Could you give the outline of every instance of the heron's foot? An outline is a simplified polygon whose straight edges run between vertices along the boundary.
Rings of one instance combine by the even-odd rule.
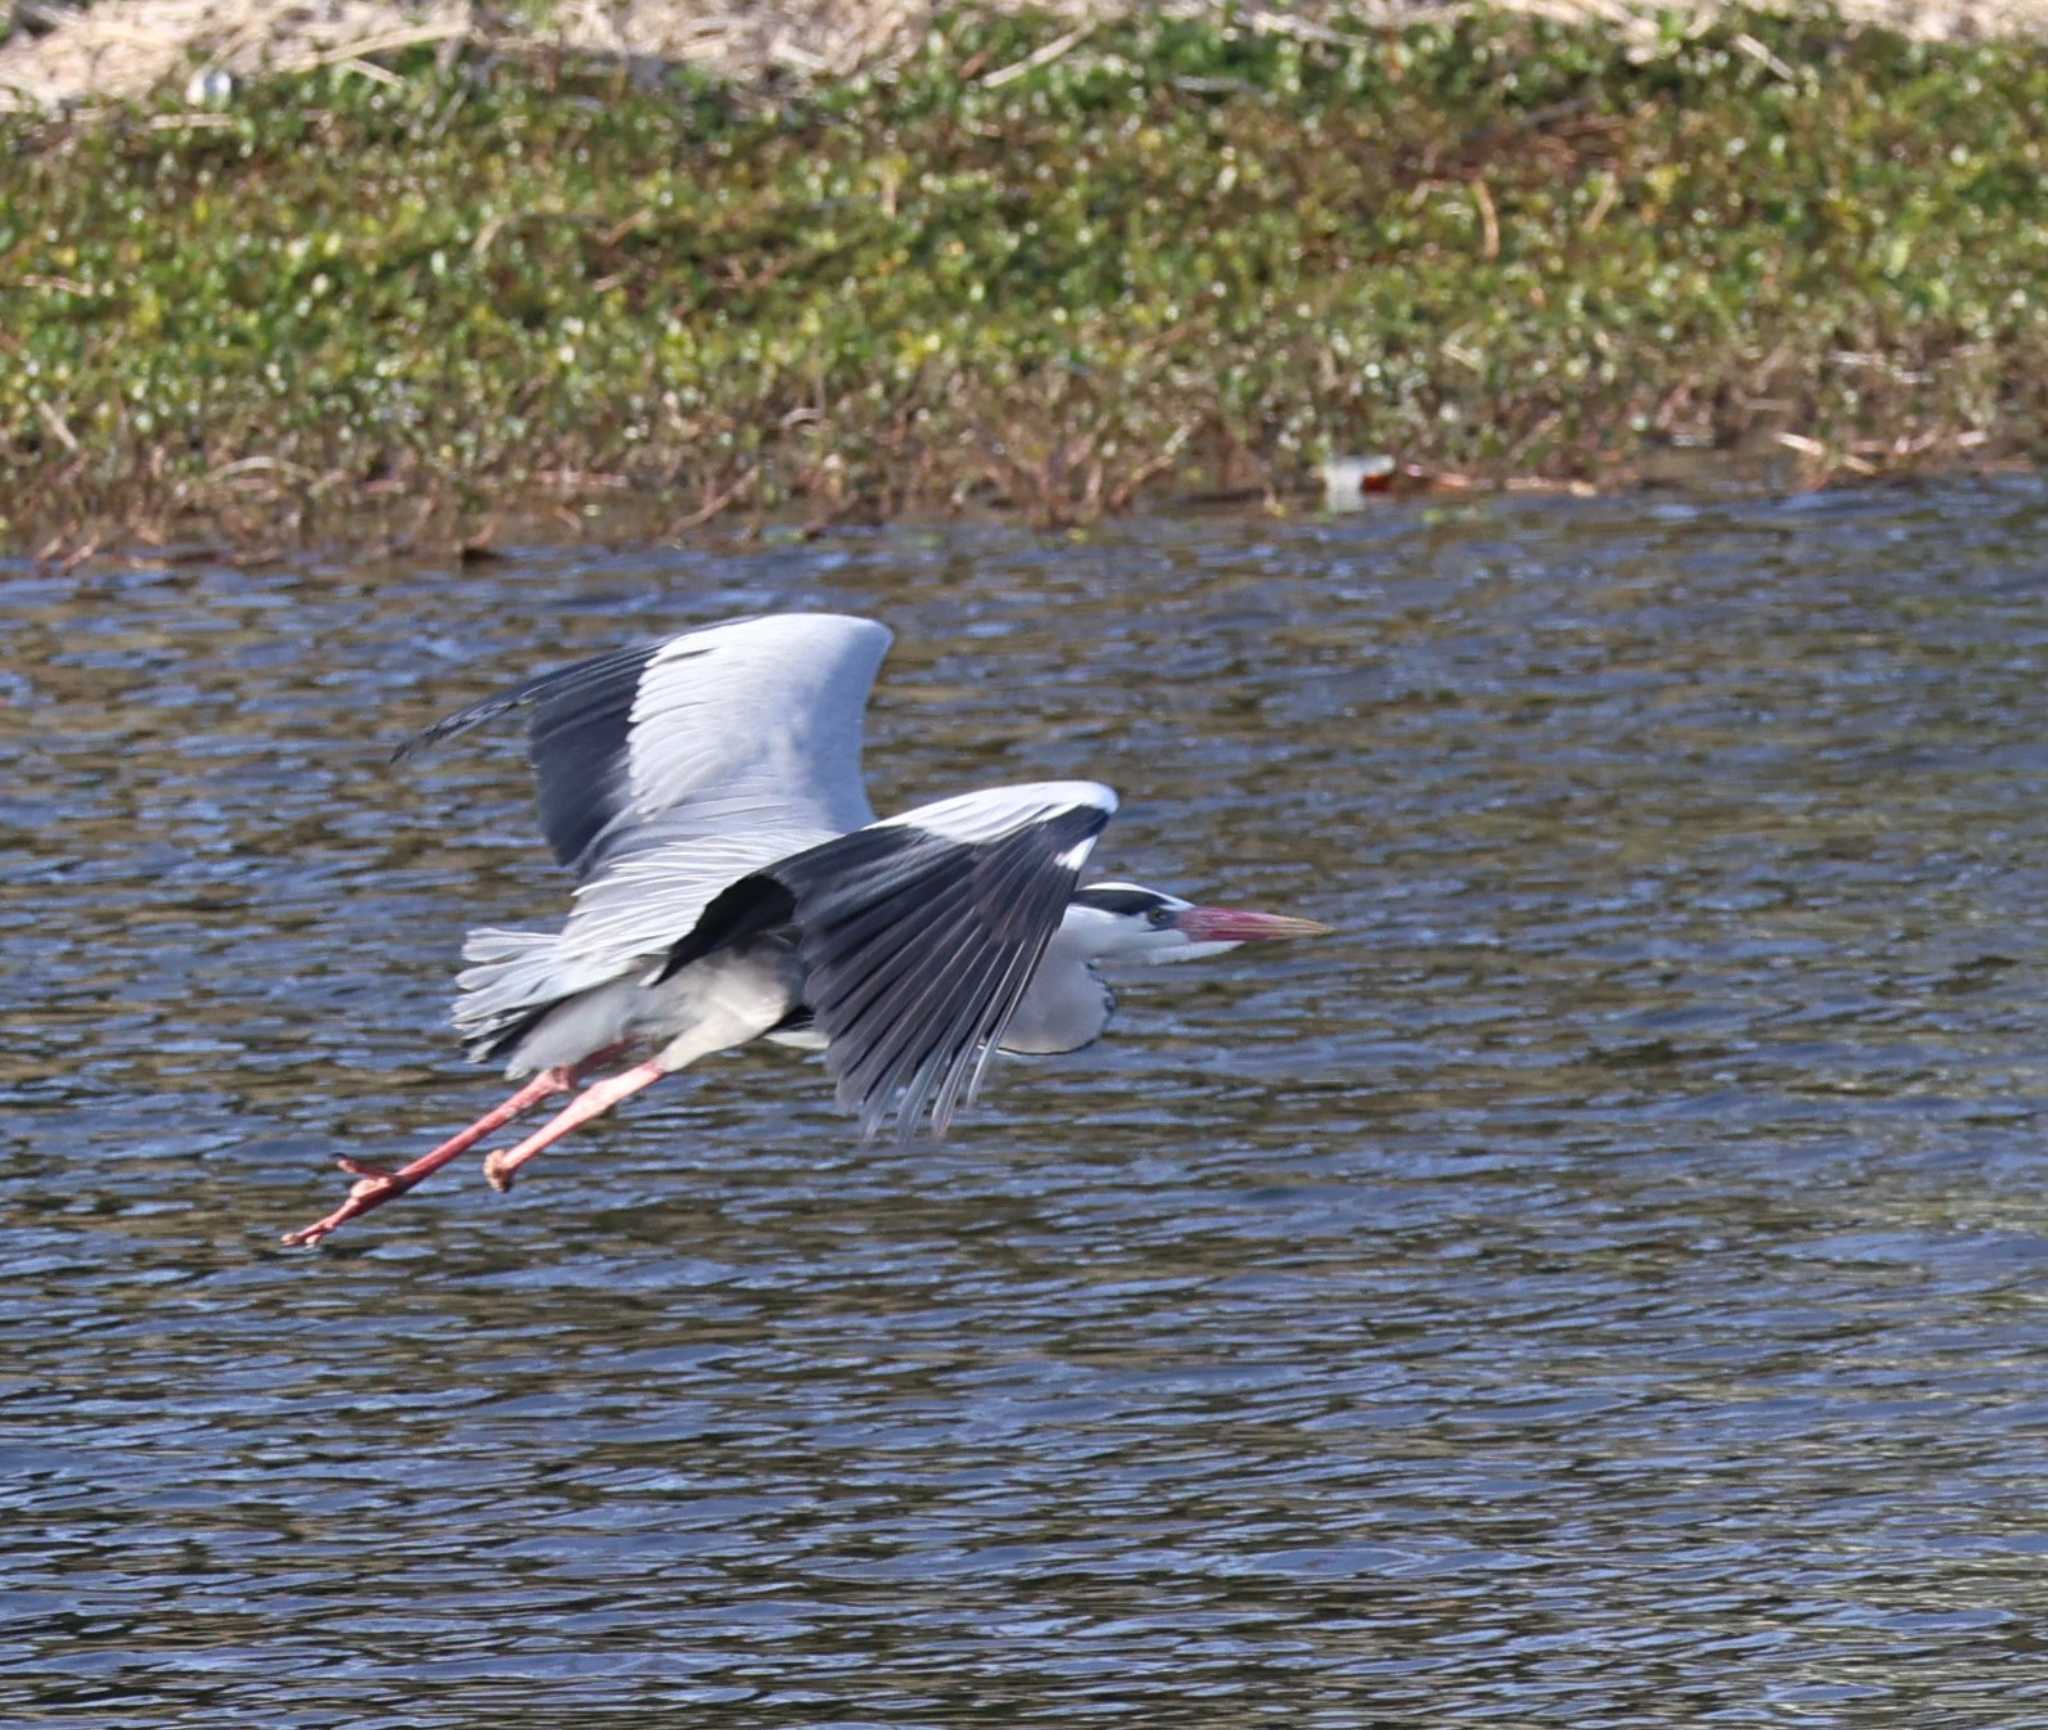
[[[414,1187],[419,1180],[364,1162],[342,1156],[336,1162],[342,1169],[359,1177],[341,1207],[318,1221],[282,1235],[282,1244],[297,1247],[317,1244],[345,1223]]]
[[[670,1070],[652,1059],[622,1073],[590,1085],[553,1119],[514,1148],[490,1151],[483,1162],[484,1175],[493,1188],[502,1194],[509,1191],[519,1168],[574,1129],[605,1113],[621,1100],[663,1078]]]

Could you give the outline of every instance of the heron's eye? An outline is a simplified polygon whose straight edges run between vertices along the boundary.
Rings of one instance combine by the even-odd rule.
[[[1146,915],[1147,922],[1153,929],[1164,929],[1174,922],[1175,914],[1173,909],[1162,905],[1150,909]]]

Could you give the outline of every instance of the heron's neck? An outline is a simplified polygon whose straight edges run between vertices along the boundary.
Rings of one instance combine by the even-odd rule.
[[[1114,1007],[1114,995],[1089,966],[1092,939],[1097,935],[1085,919],[1076,930],[1073,915],[1092,910],[1069,908],[1068,919],[1053,937],[1002,1039],[1003,1050],[1026,1054],[1052,1054],[1077,1050],[1101,1035]]]

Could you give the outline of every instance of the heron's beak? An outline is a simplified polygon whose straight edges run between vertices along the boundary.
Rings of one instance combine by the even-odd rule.
[[[1333,928],[1310,919],[1246,910],[1212,907],[1193,907],[1180,914],[1174,924],[1193,942],[1251,942],[1328,934]]]

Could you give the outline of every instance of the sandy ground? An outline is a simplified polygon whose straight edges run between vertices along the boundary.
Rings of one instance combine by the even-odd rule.
[[[343,64],[368,77],[389,77],[378,57],[428,43],[523,54],[559,48],[653,64],[687,62],[738,80],[829,78],[887,64],[913,50],[938,7],[929,0],[642,0],[562,0],[539,28],[465,0],[107,0],[77,8],[52,0],[9,0],[16,28],[0,49],[0,108],[64,109],[144,96],[167,84],[199,100],[226,87],[211,71],[241,77]],[[2048,17],[2048,0],[1841,0],[1846,19],[1879,22],[1927,37],[2033,34]],[[1656,37],[1647,7],[1622,0],[1496,0],[1522,10],[1607,23],[1650,48]],[[1243,27],[1311,36],[1335,34],[1336,7],[1319,0],[1240,10]],[[1129,0],[1051,0],[1038,8],[1071,16],[1077,36],[1049,45],[1064,52],[1083,47],[1089,25],[1132,9]],[[1363,0],[1349,14],[1370,22],[1401,23],[1455,10],[1462,0]],[[1211,0],[1166,0],[1165,10],[1188,15],[1220,10]],[[1708,18],[1716,0],[1678,0],[1678,9]],[[1023,68],[991,68],[994,77]]]

